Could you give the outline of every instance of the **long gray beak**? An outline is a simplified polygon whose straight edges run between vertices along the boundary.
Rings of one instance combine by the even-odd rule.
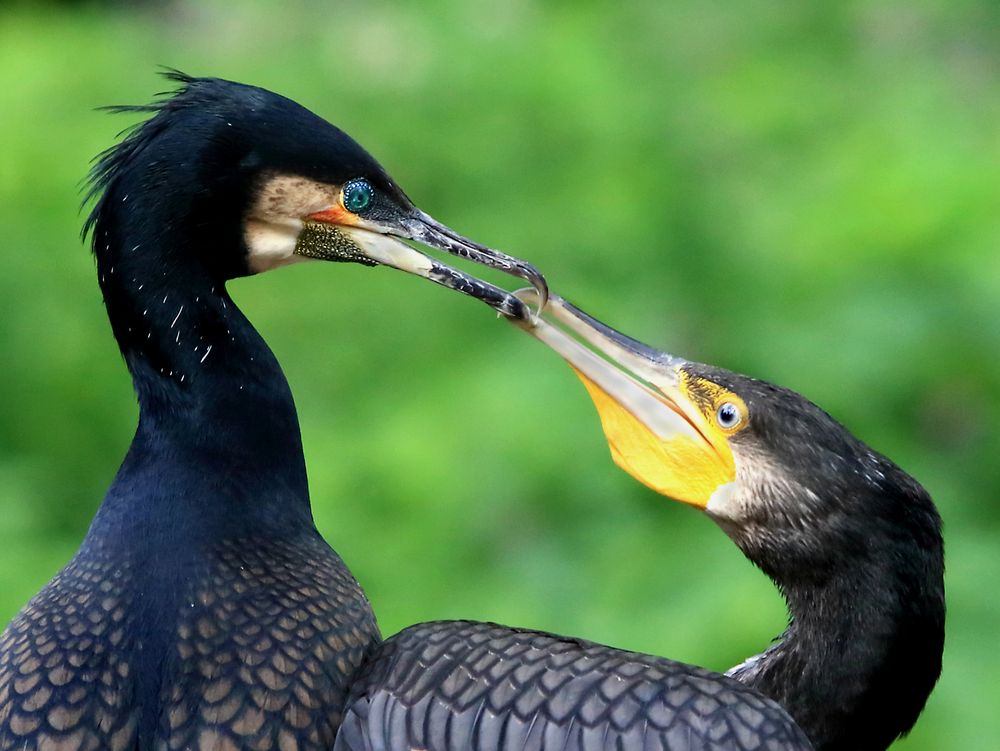
[[[404,243],[400,238],[414,241],[501,271],[529,282],[538,303],[543,306],[548,296],[548,286],[542,274],[530,264],[464,237],[421,211],[417,210],[405,218],[384,223],[360,222],[354,226],[321,222],[307,222],[299,236],[295,253],[327,260],[339,260],[390,266],[419,276],[482,301],[507,318],[523,321],[531,320],[532,314],[528,306],[514,294],[426,255]]]
[[[553,350],[581,375],[597,386],[661,439],[681,434],[695,437],[699,434],[685,415],[688,410],[665,408],[664,395],[676,399],[679,382],[678,369],[687,362],[683,359],[654,349],[604,324],[558,296],[551,295],[544,310],[539,314],[513,322]],[[540,302],[532,288],[515,291],[516,296],[529,305]]]
[[[529,282],[537,295],[539,307],[543,309],[549,293],[547,283],[542,275],[533,265],[494,249],[487,247],[461,235],[435,220],[427,214],[418,210],[416,217],[404,221],[404,227],[409,230],[405,237],[428,246],[438,248],[452,254],[504,272]]]
[[[598,412],[614,462],[640,482],[662,494],[711,512],[713,502],[724,504],[734,490],[736,481],[736,464],[726,433],[711,422],[701,398],[689,388],[686,360],[655,350],[613,329],[556,296],[551,296],[545,310],[530,319],[511,321],[553,349],[571,365],[585,385]],[[521,290],[517,294],[528,303],[534,301],[534,290]]]

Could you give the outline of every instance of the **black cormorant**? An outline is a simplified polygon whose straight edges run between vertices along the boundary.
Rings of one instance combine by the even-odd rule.
[[[920,487],[799,397],[719,371],[664,359],[609,331],[557,301],[555,313],[609,349],[622,341],[665,379],[674,366],[686,372],[682,388],[657,393],[584,353],[514,296],[422,255],[392,236],[417,240],[529,279],[544,306],[545,282],[531,266],[457,236],[417,210],[377,163],[346,135],[290,101],[255,87],[178,75],[179,93],[148,109],[151,117],[99,160],[94,172],[95,208],[88,221],[109,318],[139,395],[140,423],[124,462],[77,555],[14,619],[0,638],[0,749],[329,749],[346,711],[338,749],[628,748],[804,750],[811,744],[776,700],[785,705],[820,748],[881,748],[913,722],[939,669],[942,602],[937,517]],[[472,622],[438,622],[412,627],[383,643],[360,586],[312,524],[297,421],[287,384],[271,352],[228,297],[225,280],[311,257],[399,267],[479,298],[558,348],[591,383],[621,463],[661,490],[707,508],[784,590],[795,618],[783,641],[727,678],[695,667],[552,635]],[[743,394],[745,430],[699,432],[712,418],[706,394]],[[665,451],[664,426],[696,441],[681,451]],[[732,490],[706,494],[713,479]],[[731,517],[707,502],[722,497]],[[873,729],[850,746],[867,720]]]
[[[359,663],[381,638],[367,600],[348,568],[317,532],[312,519],[297,416],[286,380],[272,353],[226,292],[227,280],[311,257],[395,266],[482,299],[507,316],[528,315],[518,298],[419,253],[396,238],[412,239],[530,280],[544,295],[544,280],[532,267],[459,236],[417,209],[378,163],[346,134],[285,97],[255,87],[171,73],[180,90],[149,107],[117,108],[150,114],[123,141],[100,156],[92,172],[93,211],[87,220],[108,317],[137,392],[141,416],[133,442],[77,554],[14,618],[0,637],[0,751],[175,749],[331,749],[346,690]]]
[[[704,510],[779,587],[791,612],[788,628],[769,648],[722,675],[663,659],[547,634],[466,622],[444,622],[414,626],[380,644],[352,687],[336,748],[354,751],[403,748],[450,749],[669,749],[673,751],[771,750],[882,751],[914,725],[940,673],[944,633],[943,548],[938,514],[926,490],[893,463],[866,446],[818,407],[792,391],[728,371],[661,353],[617,332],[555,296],[546,308],[556,325],[541,319],[517,322],[565,358],[583,380],[596,405],[616,464],[655,490]]]

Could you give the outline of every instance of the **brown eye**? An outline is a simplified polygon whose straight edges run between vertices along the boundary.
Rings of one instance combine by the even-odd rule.
[[[737,405],[731,402],[726,402],[719,406],[716,413],[716,418],[720,427],[727,430],[734,428],[739,425],[742,420],[742,416]]]

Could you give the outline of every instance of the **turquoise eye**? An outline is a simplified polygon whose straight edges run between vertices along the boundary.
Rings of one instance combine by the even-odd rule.
[[[374,195],[373,187],[364,179],[355,179],[345,185],[342,190],[342,199],[344,207],[349,211],[356,214],[363,212],[371,205]]]

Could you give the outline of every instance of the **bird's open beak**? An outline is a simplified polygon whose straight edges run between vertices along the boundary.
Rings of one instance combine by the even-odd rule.
[[[583,382],[596,406],[614,460],[617,465],[655,491],[704,509],[716,492],[727,492],[735,480],[735,463],[726,436],[710,421],[697,397],[683,359],[659,352],[609,327],[556,296],[551,296],[543,313],[552,323],[539,315],[516,323],[565,358]],[[528,304],[536,302],[537,296],[529,289],[515,293]]]
[[[544,277],[532,265],[466,238],[417,209],[404,218],[381,221],[363,220],[338,206],[310,216],[299,236],[295,252],[299,255],[390,266],[425,278],[483,301],[508,318],[526,321],[533,315],[523,301],[508,291],[472,276],[422,253],[402,242],[400,238],[414,241],[507,273],[527,281],[532,285],[537,299],[543,304],[549,292]]]

